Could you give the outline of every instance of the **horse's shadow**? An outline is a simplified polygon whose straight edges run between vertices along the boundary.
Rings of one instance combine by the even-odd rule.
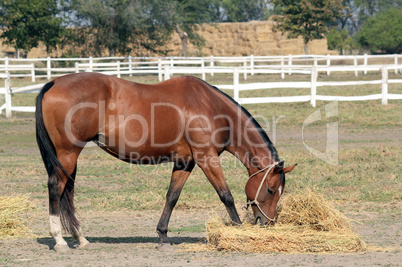
[[[131,244],[139,244],[152,243],[156,245],[159,244],[159,237],[137,236],[132,237],[86,237],[89,242],[92,243],[121,244],[124,243]],[[170,243],[175,245],[183,243],[196,243],[205,242],[205,238],[193,237],[170,237],[169,240]],[[49,247],[49,249],[53,249],[55,242],[52,237],[42,237],[36,239],[39,244],[45,245]],[[74,247],[79,244],[76,240],[71,237],[66,237],[65,240],[69,244],[70,248],[76,248]]]

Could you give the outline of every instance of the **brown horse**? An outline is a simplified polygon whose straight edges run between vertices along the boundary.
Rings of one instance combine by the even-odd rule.
[[[163,162],[174,162],[174,167],[164,209],[157,227],[161,244],[168,242],[167,235],[169,219],[185,182],[196,164],[201,168],[224,204],[233,223],[241,224],[231,193],[225,180],[219,158],[220,154],[225,150],[236,156],[248,170],[250,177],[246,185],[246,194],[255,216],[255,222],[264,225],[274,220],[276,215],[276,206],[285,186],[285,173],[290,172],[295,166],[284,168],[284,162],[280,161],[276,150],[263,129],[248,112],[220,90],[197,78],[191,77],[179,77],[154,85],[139,84],[109,76],[93,73],[80,73],[63,76],[47,83],[41,91],[36,100],[36,132],[37,140],[49,178],[48,182],[50,222],[50,232],[56,241],[55,250],[65,250],[69,248],[61,234],[62,225],[80,243],[80,247],[84,247],[89,243],[83,235],[75,214],[73,200],[77,161],[79,155],[86,143],[92,141],[98,144],[103,150],[124,161],[137,164],[157,164]]]

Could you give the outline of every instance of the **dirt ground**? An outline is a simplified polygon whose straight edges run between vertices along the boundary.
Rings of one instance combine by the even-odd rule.
[[[85,234],[91,243],[89,247],[84,249],[75,249],[76,243],[68,234],[66,239],[72,249],[67,253],[57,253],[52,249],[55,243],[48,233],[48,223],[47,200],[43,199],[29,224],[35,236],[34,238],[14,239],[0,239],[0,265],[9,266],[21,265],[26,266],[41,266],[51,264],[55,266],[206,266],[264,266],[268,265],[295,266],[402,266],[402,203],[398,201],[387,203],[337,203],[338,208],[349,217],[358,221],[354,226],[363,239],[369,246],[369,250],[362,253],[340,254],[301,254],[261,253],[211,252],[192,252],[184,251],[182,244],[202,242],[206,239],[204,231],[194,230],[190,226],[204,225],[211,212],[223,212],[223,206],[221,210],[189,210],[184,207],[176,209],[173,213],[169,227],[174,230],[169,233],[170,240],[174,245],[158,248],[158,238],[155,230],[161,211],[125,211],[107,212],[83,211],[78,214]],[[344,131],[339,138],[349,140],[360,139],[373,142],[386,139],[393,144],[400,144],[401,136],[400,128],[382,133],[381,131],[361,133]],[[293,141],[302,137],[291,133],[299,131],[289,131],[278,134],[282,140]],[[351,146],[349,142],[340,146]],[[316,132],[313,137],[321,137]]]
[[[364,241],[371,246],[370,250],[363,253],[341,254],[314,254],[246,253],[224,252],[185,252],[180,244],[202,242],[205,234],[191,231],[180,232],[176,230],[169,233],[170,240],[174,245],[157,248],[158,240],[155,230],[159,216],[159,212],[132,211],[128,212],[87,212],[79,216],[84,230],[88,239],[91,243],[89,247],[84,249],[75,249],[76,242],[68,236],[67,241],[72,249],[68,252],[58,253],[51,249],[55,243],[46,232],[48,225],[47,211],[43,208],[37,211],[37,215],[31,223],[31,229],[39,236],[31,239],[9,239],[0,241],[0,265],[11,266],[19,265],[32,266],[38,266],[47,265],[51,262],[53,266],[126,266],[242,266],[246,265],[253,266],[277,265],[284,266],[380,266],[400,266],[402,261],[401,240],[400,232],[402,228],[400,203],[392,203],[387,207],[388,211],[358,212],[361,207],[357,206],[351,208],[347,215],[360,221],[361,224],[355,224]],[[192,210],[176,210],[173,214],[170,227],[177,229],[185,229],[185,226],[201,224],[205,223],[205,211],[199,212]],[[373,246],[382,246],[381,251],[377,251]],[[396,214],[390,211],[395,210]]]

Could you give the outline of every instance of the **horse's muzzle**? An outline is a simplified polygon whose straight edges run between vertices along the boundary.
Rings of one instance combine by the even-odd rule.
[[[261,227],[266,226],[271,226],[275,224],[275,221],[267,220],[264,216],[258,215],[257,215],[254,223],[256,226],[259,222],[259,224]]]

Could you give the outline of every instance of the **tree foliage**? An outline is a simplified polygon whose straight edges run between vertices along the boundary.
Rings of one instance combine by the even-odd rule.
[[[361,46],[368,49],[372,52],[398,53],[402,53],[402,8],[397,9],[391,8],[386,11],[386,12],[378,14],[377,16],[368,19],[362,29],[359,33],[357,39]]]
[[[245,22],[253,20],[260,20],[267,19],[268,9],[268,5],[269,1],[265,0],[221,0],[221,10],[223,10],[223,21],[228,22]]]
[[[296,38],[302,35],[304,42],[306,55],[308,52],[307,43],[311,40],[323,38],[325,33],[329,32],[328,24],[333,23],[338,18],[343,16],[344,7],[341,0],[303,0],[299,1],[287,0],[273,0],[274,4],[283,8],[283,16],[277,20],[278,23],[276,28],[284,32],[288,32],[288,38]]]
[[[170,28],[166,27],[171,19],[171,14],[169,14],[169,8],[166,8],[161,1],[152,0],[73,0],[70,7],[73,11],[77,19],[75,24],[80,30],[78,34],[86,36],[87,38],[78,38],[88,43],[93,53],[99,55],[102,48],[107,48],[111,57],[117,53],[127,53],[131,51],[133,47],[143,47],[148,50],[155,52],[160,52],[159,48],[165,44],[170,32]]]
[[[327,37],[328,49],[333,50],[338,50],[342,55],[345,50],[351,50],[355,48],[357,48],[356,47],[355,41],[352,36],[349,35],[347,28],[343,28],[342,30],[339,30],[335,28],[332,28],[328,34]]]
[[[66,32],[64,27],[62,27],[62,19],[56,15],[59,13],[56,0],[0,0],[0,24],[2,28],[2,32],[0,38],[4,39],[5,43],[13,47],[17,50],[22,49],[29,52],[32,48],[37,47],[40,41],[44,43],[48,52],[62,42],[65,31]]]
[[[181,39],[182,43],[182,50],[181,55],[186,56],[187,44],[188,38],[191,43],[200,48],[206,41],[196,32],[199,27],[202,23],[207,23],[212,22],[213,18],[213,10],[214,6],[210,4],[210,0],[164,0],[167,2],[165,6],[170,6],[170,13],[172,16],[170,23],[166,26],[176,31],[179,35]]]
[[[384,12],[390,8],[396,8],[401,7],[401,0],[354,0],[353,3],[356,8],[356,18],[357,16],[356,23],[357,21],[356,28],[358,30],[360,30],[361,26],[364,25],[367,20],[372,17],[380,13]]]

